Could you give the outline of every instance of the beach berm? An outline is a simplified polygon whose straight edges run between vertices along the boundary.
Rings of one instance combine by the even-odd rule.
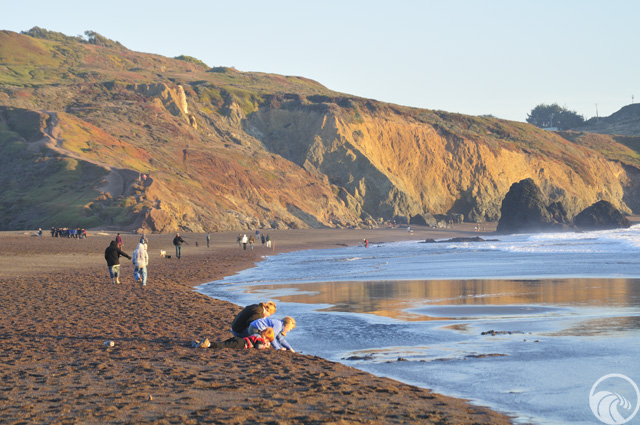
[[[223,350],[192,349],[191,341],[205,336],[213,340],[228,339],[230,322],[242,307],[198,294],[193,287],[252,266],[260,257],[286,251],[363,243],[363,238],[376,242],[414,238],[468,236],[470,232],[418,230],[412,237],[403,229],[380,229],[372,230],[292,230],[271,232],[276,250],[257,245],[253,251],[238,249],[235,233],[212,233],[211,248],[206,248],[206,234],[180,233],[189,244],[183,248],[182,259],[160,257],[160,250],[171,252],[173,235],[148,235],[150,260],[147,287],[134,283],[132,263],[121,257],[121,285],[111,285],[103,252],[116,233],[90,231],[86,240],[32,236],[32,232],[1,232],[0,252],[0,423],[98,424],[103,423],[146,423],[169,424],[222,423],[290,424],[333,423],[507,424],[510,418],[493,411],[423,389],[366,373],[353,368],[306,354],[274,350]],[[139,239],[139,235],[122,233],[125,253],[131,254]]]

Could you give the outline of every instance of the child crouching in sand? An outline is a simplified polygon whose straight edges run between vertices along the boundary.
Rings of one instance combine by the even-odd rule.
[[[222,348],[245,349],[253,348],[260,349],[264,349],[270,347],[271,342],[275,339],[274,330],[271,328],[266,328],[258,334],[254,334],[247,337],[233,337],[221,342],[216,342],[210,343],[208,339],[206,339],[199,343],[196,340],[192,345],[197,348]]]
[[[273,348],[280,350],[287,350],[295,353],[295,351],[286,340],[285,335],[296,327],[296,321],[291,317],[287,316],[280,320],[278,319],[264,318],[253,321],[249,326],[249,334],[258,334],[263,330],[267,328],[273,328],[275,338],[272,342]]]

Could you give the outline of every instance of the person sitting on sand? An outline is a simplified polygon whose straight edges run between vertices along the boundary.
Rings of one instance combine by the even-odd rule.
[[[250,335],[249,331],[249,327],[252,322],[259,319],[268,317],[276,312],[276,305],[272,300],[265,303],[254,304],[247,306],[236,316],[231,325],[231,333],[236,337],[245,337]]]
[[[275,349],[282,350],[288,350],[292,352],[296,352],[285,339],[286,334],[295,328],[296,324],[294,318],[286,316],[281,320],[277,319],[265,318],[259,319],[252,322],[249,327],[249,334],[258,334],[263,330],[269,327],[273,328],[275,337],[271,344]]]
[[[242,338],[235,336],[224,341],[211,343],[207,338],[203,342],[194,341],[193,347],[197,348],[214,348],[251,349],[249,348],[264,349],[269,348],[272,341],[274,341],[275,336],[272,328],[266,328],[258,334],[255,334]]]
[[[110,244],[105,251],[105,257],[109,270],[110,275],[112,280],[111,284],[120,284],[119,276],[120,274],[120,270],[119,257],[123,256],[131,260],[131,257],[120,249],[117,245],[117,243],[114,239]]]

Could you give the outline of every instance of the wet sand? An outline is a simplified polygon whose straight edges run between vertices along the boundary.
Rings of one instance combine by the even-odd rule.
[[[90,232],[87,240],[57,239],[45,232],[43,238],[31,236],[31,232],[0,232],[0,423],[58,423],[62,424],[135,423],[181,424],[198,423],[248,423],[273,424],[320,423],[368,423],[501,424],[510,422],[507,417],[480,407],[309,355],[271,350],[219,350],[191,348],[191,340],[204,336],[216,341],[230,337],[227,328],[241,307],[196,293],[193,287],[252,266],[261,256],[294,250],[358,244],[366,237],[372,242],[478,235],[470,224],[455,230],[417,229],[412,236],[402,229],[350,230],[303,230],[269,231],[276,244],[272,252],[258,243],[253,251],[239,249],[234,233],[212,233],[212,247],[207,249],[204,234],[181,234],[189,244],[183,248],[183,258],[177,261],[171,242],[173,235],[148,235],[150,259],[148,287],[142,288],[133,281],[133,266],[123,257],[121,285],[111,285],[103,253],[114,233]],[[125,251],[130,255],[140,237],[124,233]],[[109,339],[116,343],[110,349],[103,344]],[[174,258],[160,258],[160,249]],[[275,317],[286,315],[286,311],[278,311]]]

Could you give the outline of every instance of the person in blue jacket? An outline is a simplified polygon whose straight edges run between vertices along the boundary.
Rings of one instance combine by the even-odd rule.
[[[263,330],[269,327],[273,328],[275,338],[271,344],[273,348],[281,350],[287,350],[292,352],[296,352],[285,339],[286,334],[295,328],[296,326],[295,320],[291,317],[286,316],[281,320],[277,319],[265,318],[254,320],[249,326],[249,334],[258,334]]]

